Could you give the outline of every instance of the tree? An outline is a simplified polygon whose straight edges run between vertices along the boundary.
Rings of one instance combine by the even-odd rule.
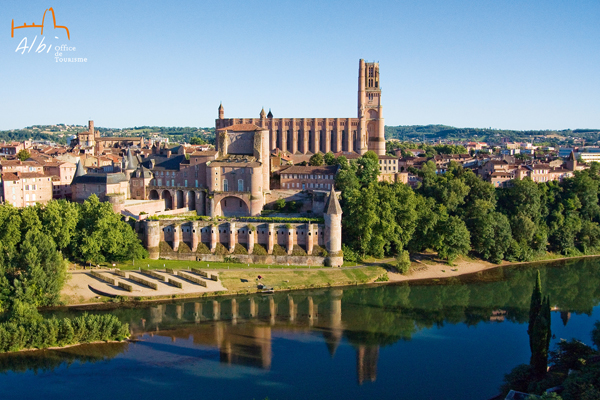
[[[27,150],[23,149],[17,153],[17,158],[22,161],[24,161],[30,158],[31,156],[31,155]]]
[[[321,153],[317,153],[310,157],[309,161],[309,165],[312,166],[322,166],[324,163],[324,158],[322,154]]]
[[[324,159],[324,163],[327,165],[336,165],[336,159],[335,155],[331,152],[329,152],[325,154]]]
[[[191,137],[189,141],[190,144],[193,145],[202,145],[207,143],[205,140],[199,137]]]
[[[548,361],[548,351],[551,338],[551,328],[550,323],[551,316],[550,312],[549,295],[542,300],[542,293],[540,273],[538,269],[537,277],[531,298],[529,315],[528,336],[529,334],[530,349],[532,353],[530,363],[534,374],[541,377],[546,374]]]
[[[93,194],[81,206],[79,219],[74,237],[71,243],[71,250],[74,257],[80,261],[98,263],[106,261],[121,261],[134,258],[142,259],[147,257],[147,251],[143,248],[137,235],[129,225],[122,221],[119,214],[114,213],[109,203],[102,202]]]
[[[455,216],[451,216],[446,220],[439,224],[436,234],[437,238],[437,242],[434,249],[437,250],[440,257],[447,260],[450,264],[457,256],[467,254],[470,249],[470,234],[464,222],[459,218]]]

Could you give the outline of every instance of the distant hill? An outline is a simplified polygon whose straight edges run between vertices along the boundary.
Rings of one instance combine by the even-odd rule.
[[[443,139],[490,141],[496,141],[502,138],[507,138],[511,140],[530,140],[536,137],[554,137],[560,140],[564,140],[570,138],[583,138],[587,141],[597,142],[600,138],[600,129],[553,130],[532,130],[524,131],[476,128],[459,128],[443,125],[412,125],[410,126],[385,126],[385,135],[386,139],[396,139],[409,141]]]

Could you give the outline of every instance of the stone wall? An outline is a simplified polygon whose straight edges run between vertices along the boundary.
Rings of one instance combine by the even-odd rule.
[[[144,220],[135,225],[152,259],[164,258],[165,259],[223,261],[225,257],[234,257],[245,263],[312,265],[328,265],[326,247],[331,241],[326,238],[326,232],[329,232],[324,224],[305,223],[276,223],[229,221],[225,222],[170,220]],[[341,264],[337,258],[331,265]]]

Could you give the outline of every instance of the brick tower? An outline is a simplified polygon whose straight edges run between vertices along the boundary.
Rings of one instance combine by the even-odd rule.
[[[374,62],[365,62],[364,59],[360,59],[359,65],[358,110],[359,127],[358,134],[360,141],[358,151],[362,156],[367,150],[372,150],[379,155],[385,155],[384,120],[382,116],[381,95],[379,64]]]

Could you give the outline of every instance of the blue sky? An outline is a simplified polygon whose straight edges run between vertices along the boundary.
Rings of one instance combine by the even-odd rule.
[[[227,117],[258,117],[261,107],[271,108],[276,117],[356,117],[358,59],[380,61],[383,109],[386,125],[445,124],[461,127],[486,127],[516,129],[600,128],[600,1],[421,0],[417,1],[192,1],[43,1],[3,0],[0,15],[0,129],[12,129],[37,124],[83,124],[93,118],[98,126],[118,128],[145,125],[176,126],[213,126],[221,100]],[[88,58],[88,63],[56,63],[53,50],[48,54],[33,53],[42,38],[38,29],[20,29],[10,38],[11,19],[18,25],[41,22],[43,11],[53,6],[58,24],[68,26],[72,40],[67,40],[63,30],[47,28],[45,43],[71,45],[77,49],[64,55]],[[30,42],[38,35],[33,51],[23,54],[14,51],[24,36]]]

